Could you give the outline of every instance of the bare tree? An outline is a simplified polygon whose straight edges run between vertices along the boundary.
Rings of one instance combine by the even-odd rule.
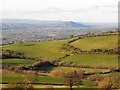
[[[72,90],[73,85],[74,86],[78,86],[82,84],[81,75],[79,75],[75,70],[74,72],[70,72],[65,74],[64,77],[64,81],[65,85],[69,86],[70,88],[70,90]]]

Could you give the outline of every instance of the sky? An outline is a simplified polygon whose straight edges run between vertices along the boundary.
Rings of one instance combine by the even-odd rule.
[[[42,20],[59,21],[71,21],[88,22],[117,22],[118,18],[118,1],[120,0],[0,0],[0,18],[9,19],[29,19]]]

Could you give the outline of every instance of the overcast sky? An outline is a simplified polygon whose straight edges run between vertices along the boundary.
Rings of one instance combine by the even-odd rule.
[[[17,19],[31,19],[44,20],[65,21],[71,21],[88,22],[117,22],[118,16],[118,1],[120,0],[1,0],[2,8],[2,18]]]

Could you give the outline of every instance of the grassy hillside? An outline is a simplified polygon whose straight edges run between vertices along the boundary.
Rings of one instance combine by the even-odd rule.
[[[49,84],[63,84],[63,82],[64,82],[62,77],[57,77],[59,76],[58,74],[64,72],[66,73],[71,72],[75,72],[75,71],[79,72],[84,69],[85,73],[89,73],[96,72],[96,70],[102,72],[108,72],[110,68],[105,69],[104,67],[111,67],[109,66],[115,67],[113,66],[117,67],[118,65],[118,55],[116,54],[100,54],[102,53],[94,54],[89,54],[91,53],[86,54],[81,52],[81,53],[74,54],[74,53],[71,54],[69,49],[71,49],[73,45],[74,46],[73,48],[78,47],[76,48],[80,48],[83,50],[88,50],[88,51],[92,49],[107,49],[116,48],[118,43],[118,36],[116,35],[112,35],[108,36],[104,36],[90,37],[85,37],[82,39],[76,39],[77,37],[72,38],[67,40],[55,40],[51,41],[33,42],[27,42],[16,44],[6,45],[2,47],[5,49],[6,49],[21,53],[25,53],[23,54],[27,57],[36,58],[34,57],[43,58],[46,60],[53,60],[55,61],[50,63],[48,62],[44,63],[44,61],[43,60],[43,65],[37,65],[34,67],[38,69],[38,71],[35,77],[33,76],[32,75],[31,71],[29,68],[28,72],[25,70],[21,70],[19,73],[14,71],[5,70],[4,69],[2,74],[3,76],[1,82],[17,82],[28,81],[32,78],[36,80],[35,81],[36,83]],[[36,59],[31,60],[12,58],[8,58],[10,59],[5,59],[1,60],[3,65],[11,65],[15,67],[21,65],[29,65],[34,63],[38,61],[33,61]],[[99,82],[97,80],[95,81],[90,80],[86,78],[84,79],[82,79],[84,86],[88,87],[97,82]],[[69,44],[67,49],[62,49],[62,48],[66,43]],[[111,74],[102,75],[102,74],[99,76],[105,77],[109,77],[110,75]],[[92,75],[89,77],[93,78],[97,78],[98,73],[97,75]],[[104,68],[102,68],[96,69],[97,66],[100,66]],[[57,73],[57,75],[56,77],[53,73]],[[74,41],[70,43],[67,42],[70,41]],[[87,66],[88,64],[88,67],[83,67],[85,66]],[[80,66],[84,66],[82,67],[78,67]],[[6,51],[5,54],[7,55]],[[95,67],[93,68],[90,67]],[[31,73],[31,77],[30,75]]]
[[[83,50],[88,50],[100,48],[98,49],[105,49],[106,48],[107,49],[114,48],[118,46],[118,35],[112,35],[108,36],[104,36],[90,37],[85,37],[87,38],[80,39],[70,44],[75,47],[80,48]]]
[[[65,53],[63,52],[59,52],[59,47],[60,49],[62,45],[68,41],[66,40],[55,40],[53,41],[36,42],[29,42],[18,44],[8,45],[7,44],[4,48],[18,52],[24,53],[26,55],[24,56],[35,57],[43,57],[50,60],[51,59],[55,59],[65,55]]]
[[[26,55],[24,56],[35,57],[42,57],[48,60],[55,59],[63,56],[68,52],[62,51],[60,51],[61,46],[65,43],[67,43],[68,40],[53,40],[55,41],[51,41],[35,42],[29,42],[17,44],[9,45],[4,46],[4,48],[12,50],[18,52],[24,53]],[[113,55],[99,54],[79,54],[77,55],[72,55],[61,60],[63,61],[60,62],[73,62],[77,64],[83,65],[98,66],[117,66],[118,64],[118,60],[117,55]],[[78,40],[70,44],[76,47],[81,48],[84,50],[89,50],[93,48],[113,48],[117,47],[117,43],[118,36],[116,35],[112,35],[108,36],[102,36],[92,37],[88,37],[81,39]],[[7,61],[3,60],[3,64],[5,61],[6,63],[10,61],[12,64],[12,61],[10,60]],[[25,63],[24,61],[21,63]],[[15,61],[14,59],[13,62]],[[19,61],[18,62],[19,64]]]
[[[62,80],[61,79],[63,78],[59,78],[50,76],[40,76],[37,78],[37,82],[41,83],[45,83],[56,84],[62,84]]]
[[[2,76],[2,82],[23,82],[25,78],[26,77],[18,76]],[[1,82],[1,81],[0,80],[0,82]]]
[[[22,82],[27,81],[32,77],[30,75],[26,76],[21,74],[22,73],[18,73],[11,71],[3,70],[2,73],[3,76],[0,76],[0,83],[1,81],[4,82]],[[62,82],[61,78],[54,77],[49,75],[43,75],[45,76],[40,76],[36,78],[38,80],[36,82],[40,83],[44,83],[57,84],[61,84]],[[2,81],[1,79],[2,77]]]
[[[13,59],[9,58],[11,59],[2,59],[2,64],[5,65],[10,65],[14,66],[23,65],[27,65],[35,63],[35,61],[23,59],[17,59],[11,58]]]
[[[80,65],[84,65],[97,66],[118,66],[118,56],[117,55],[113,55],[99,54],[80,54],[76,55],[72,55],[68,57],[67,57],[60,62],[67,62],[68,63],[69,62],[73,62]]]

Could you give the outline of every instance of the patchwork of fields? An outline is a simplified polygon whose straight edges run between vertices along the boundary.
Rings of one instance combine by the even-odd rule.
[[[61,48],[64,44],[69,43],[67,42],[71,39],[67,39],[65,40],[56,40],[50,41],[32,42],[25,42],[17,44],[6,45],[2,47],[3,49],[7,50],[11,50],[17,52],[22,53],[26,56],[24,57],[39,58],[44,58],[45,61],[52,61],[56,60],[57,64],[53,65],[52,67],[48,65],[46,66],[38,66],[38,71],[37,69],[38,74],[36,78],[34,79],[36,80],[35,83],[50,84],[64,84],[63,78],[59,77],[55,77],[51,72],[56,71],[60,71],[64,72],[64,73],[77,71],[77,72],[81,71],[85,71],[85,74],[89,73],[94,72],[97,70],[100,72],[109,72],[110,70],[109,68],[112,67],[118,67],[118,55],[116,54],[84,54],[86,53],[71,54],[69,51],[63,50]],[[118,47],[118,36],[116,35],[111,35],[107,36],[101,36],[91,37],[87,37],[80,39],[77,40],[69,44],[75,47],[83,50],[88,51],[92,49],[113,49]],[[30,76],[26,74],[21,74],[24,72],[17,72],[11,71],[11,72],[7,70],[3,70],[3,75],[1,83],[2,82],[23,82],[28,79],[30,78]],[[7,59],[2,59],[2,62],[3,66],[9,65],[13,67],[22,66],[31,66],[38,61],[34,60],[25,59],[17,58],[5,58]],[[88,86],[89,87],[91,82],[92,83],[94,84],[97,82],[86,79],[81,80],[83,81],[84,85]],[[99,75],[102,77],[109,77],[110,75],[110,73],[101,75],[103,74]],[[87,65],[93,68],[85,67],[78,67],[74,66],[74,68],[72,65],[86,66]],[[98,68],[94,68],[97,67],[100,67],[98,66],[109,67],[107,69]],[[94,75],[92,75],[92,77],[97,77]],[[65,57],[64,58],[65,55],[69,55]],[[11,74],[11,75],[9,74],[10,72]]]

